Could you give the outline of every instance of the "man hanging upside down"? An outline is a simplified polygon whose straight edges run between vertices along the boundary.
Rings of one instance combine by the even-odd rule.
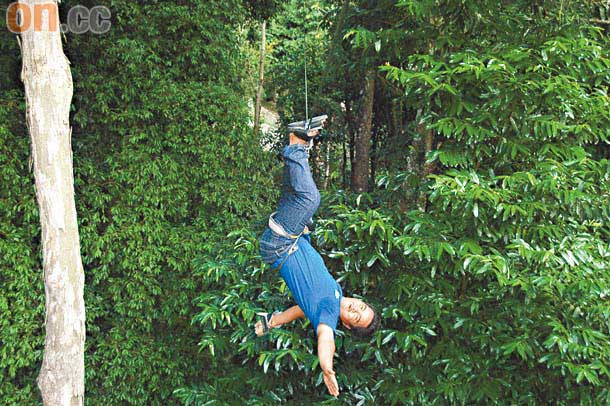
[[[328,271],[321,256],[311,245],[309,231],[312,219],[320,203],[320,195],[312,177],[308,161],[308,144],[317,136],[326,116],[313,118],[318,120],[318,125],[289,125],[289,145],[283,149],[284,166],[282,192],[277,211],[270,216],[269,225],[260,238],[260,247],[263,260],[281,275],[292,293],[297,305],[257,323],[255,327],[256,334],[260,336],[271,328],[277,328],[298,318],[308,317],[317,336],[319,362],[322,370],[325,384],[332,396],[338,396],[339,389],[333,368],[333,358],[335,350],[334,332],[340,318],[344,327],[359,337],[368,337],[380,326],[380,316],[371,306],[356,298],[343,297],[341,287]],[[308,130],[314,126],[318,129]]]

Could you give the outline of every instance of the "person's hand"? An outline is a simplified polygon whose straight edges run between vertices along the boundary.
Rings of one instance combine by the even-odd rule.
[[[259,337],[266,333],[263,325],[263,321],[259,320],[255,325],[255,331],[256,335]],[[273,328],[279,327],[282,325],[276,325],[273,320],[275,314],[270,317],[268,322],[267,325],[267,330],[271,330]]]
[[[332,396],[337,397],[339,394],[339,389],[338,382],[337,382],[334,370],[330,369],[331,370],[323,371],[323,376],[324,382],[328,390],[328,391]]]
[[[262,322],[259,320],[255,325],[255,331],[256,335],[260,337],[261,336],[264,334],[264,330]]]

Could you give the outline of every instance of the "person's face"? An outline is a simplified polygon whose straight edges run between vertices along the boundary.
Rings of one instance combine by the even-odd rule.
[[[359,299],[344,297],[341,303],[341,319],[343,324],[347,329],[351,329],[353,327],[358,327],[365,328],[369,326],[374,316],[374,312],[366,303]]]

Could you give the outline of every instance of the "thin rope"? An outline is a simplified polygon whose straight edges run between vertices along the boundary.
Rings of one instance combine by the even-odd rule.
[[[305,85],[305,104],[306,122],[308,119],[308,101],[307,72],[307,51],[306,36],[305,39],[305,56],[304,61]],[[308,128],[309,127],[309,123],[307,123]]]

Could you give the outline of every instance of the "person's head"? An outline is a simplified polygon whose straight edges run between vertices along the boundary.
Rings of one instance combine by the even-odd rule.
[[[343,297],[340,306],[340,318],[344,327],[348,329],[351,333],[360,338],[364,338],[373,334],[380,327],[380,315],[374,308],[360,299],[348,297]]]

